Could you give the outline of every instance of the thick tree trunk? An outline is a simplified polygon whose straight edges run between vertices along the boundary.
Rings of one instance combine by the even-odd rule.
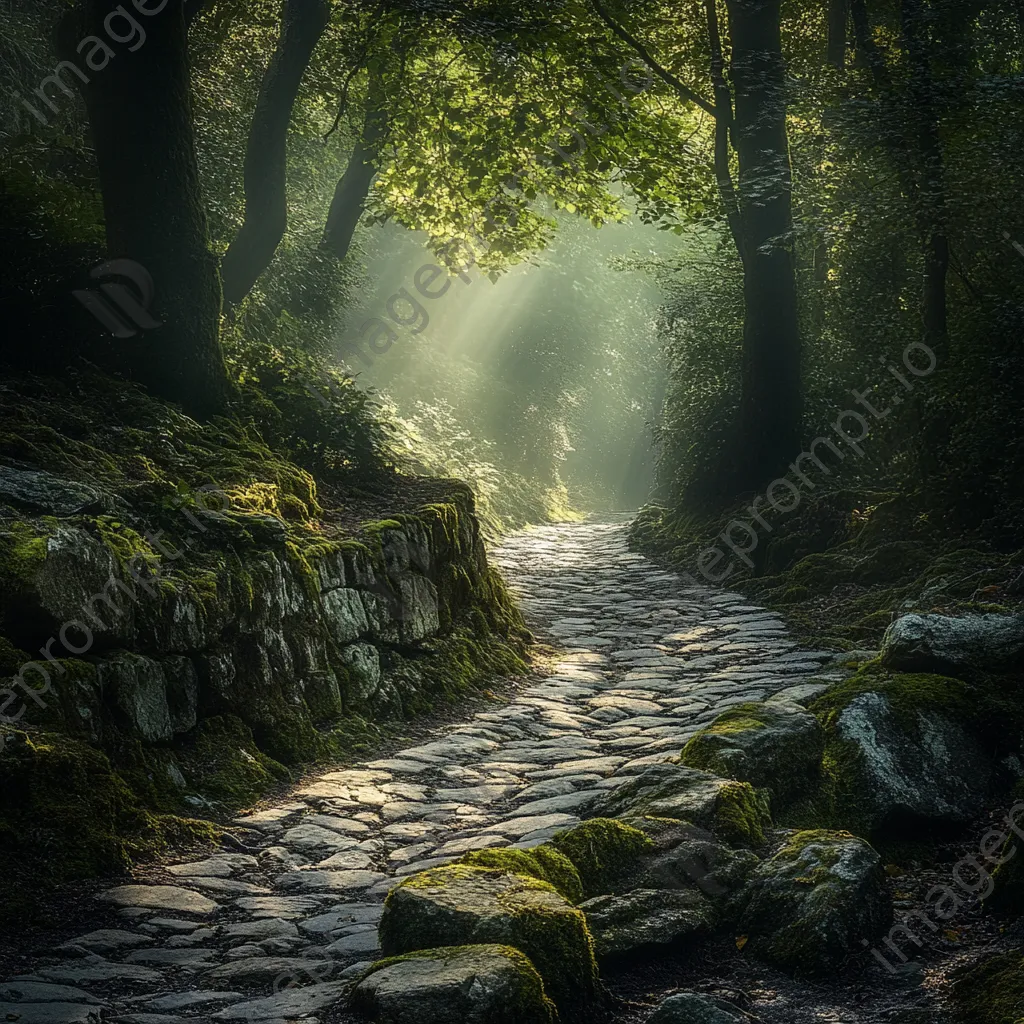
[[[185,23],[181,0],[174,0],[154,14],[131,13],[146,35],[144,43],[129,38],[130,26],[116,0],[85,0],[62,21],[58,41],[64,56],[82,69],[89,81],[80,83],[88,112],[102,190],[108,248],[112,257],[131,259],[148,269],[156,287],[152,313],[164,325],[126,344],[124,369],[156,394],[178,402],[195,415],[206,415],[222,409],[230,390],[219,339],[221,288],[216,256],[209,250],[194,141]],[[112,57],[105,54],[98,41],[112,38],[116,32],[126,39]]]
[[[302,77],[329,20],[329,7],[326,0],[284,0],[282,5],[281,30],[276,48],[262,82],[250,130],[244,167],[245,211],[243,224],[224,256],[222,266],[225,303],[235,305],[242,301],[270,263],[287,227],[286,175],[287,167],[287,136],[293,108]]]
[[[783,473],[800,449],[802,408],[797,300],[792,232],[791,175],[786,127],[785,67],[781,49],[780,0],[727,0],[732,51],[730,71],[735,90],[735,117],[733,143],[738,155],[740,221],[745,253],[744,272],[745,313],[741,407],[741,449],[737,465],[740,489],[757,489]]]
[[[363,128],[346,169],[336,188],[329,211],[321,246],[339,260],[343,260],[349,252],[356,227],[363,212],[365,202],[376,171],[376,165],[381,143],[387,130],[385,100],[382,83],[377,73],[371,69]]]

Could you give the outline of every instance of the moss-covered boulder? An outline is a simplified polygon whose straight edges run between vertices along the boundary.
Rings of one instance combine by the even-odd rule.
[[[585,896],[579,872],[573,862],[563,853],[547,843],[529,850],[510,848],[477,850],[469,852],[462,860],[463,864],[532,877],[549,883],[567,900],[574,905],[580,903]]]
[[[824,733],[818,720],[800,705],[779,701],[749,703],[730,708],[692,738],[682,750],[681,764],[728,778],[751,783],[754,787],[770,789],[774,803],[781,804],[813,787],[817,781],[824,751]]]
[[[617,881],[635,868],[641,855],[652,850],[655,846],[645,833],[622,822],[613,819],[595,818],[556,834],[550,844],[573,864],[581,881],[584,895],[591,896],[612,891]]]
[[[1000,715],[989,691],[943,676],[886,673],[873,664],[822,696],[811,707],[826,727],[825,775],[834,801],[834,823],[862,834],[902,835],[925,826],[939,827],[967,823],[979,813],[998,779],[993,757],[998,751],[998,739],[991,729],[1015,731],[1012,715]]]
[[[385,1024],[555,1024],[557,1016],[554,1006],[545,994],[542,980],[530,960],[515,948],[494,944],[483,944],[422,950],[375,963],[354,989],[351,998],[352,1009]]]
[[[837,966],[852,953],[861,951],[861,940],[871,940],[888,926],[892,917],[892,904],[886,886],[879,856],[868,843],[846,832],[805,831],[792,834],[780,850],[758,867],[740,897],[737,930],[749,938],[749,951],[771,963],[798,973],[824,973]]]
[[[1018,1024],[1024,1017],[1024,951],[1019,949],[987,958],[956,976],[951,987],[951,1015],[956,1024]]]
[[[1024,616],[993,614],[957,616],[911,614],[903,616],[889,626],[884,636],[881,651],[882,664],[896,671],[953,673],[1014,670],[1024,664]]]
[[[665,946],[704,934],[714,927],[717,916],[710,901],[695,890],[633,889],[620,895],[601,895],[588,900],[581,905],[594,940],[597,956],[604,958],[631,954],[651,946]]]
[[[594,811],[605,817],[619,818],[648,816],[683,819],[710,829],[727,842],[756,848],[765,842],[765,830],[772,826],[767,796],[757,791],[748,783],[722,779],[710,773],[681,765],[657,764],[649,767],[614,790]]]
[[[552,885],[538,879],[463,865],[451,865],[422,872],[404,881],[389,893],[379,928],[381,948],[387,955],[397,955],[435,947],[493,943],[512,946],[527,955],[543,979],[545,990],[556,1005],[563,1020],[577,1020],[592,1016],[602,999],[592,940],[583,914],[561,897]]]

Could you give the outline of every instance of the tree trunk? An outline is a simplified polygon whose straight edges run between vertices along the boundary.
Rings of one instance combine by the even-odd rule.
[[[377,72],[371,68],[369,79],[364,123],[361,135],[354,148],[348,165],[336,188],[329,211],[321,245],[338,260],[343,260],[349,252],[356,227],[363,211],[365,202],[376,171],[376,164],[381,143],[387,130],[386,108],[382,82]]]
[[[802,410],[797,302],[792,232],[791,175],[786,127],[785,67],[781,49],[780,0],[727,0],[732,51],[730,71],[735,90],[735,117],[733,143],[738,155],[740,220],[745,252],[744,271],[745,312],[741,409],[741,450],[737,463],[739,488],[756,490],[787,471],[789,462],[800,452]]]
[[[733,125],[732,97],[724,72],[724,65],[716,4],[716,0],[704,0],[710,51],[710,76],[714,91],[715,126],[714,163],[717,186],[732,238],[741,261],[745,261],[745,251],[737,201],[730,165],[730,136]]]
[[[126,344],[124,369],[155,393],[181,404],[193,415],[207,415],[221,410],[231,390],[220,346],[221,285],[216,258],[209,248],[194,141],[185,22],[181,0],[173,0],[157,13],[136,17],[145,34],[144,44],[129,39],[111,56],[105,54],[99,41],[108,37],[104,22],[126,37],[130,28],[115,0],[85,0],[62,20],[58,42],[64,56],[82,68],[89,81],[80,83],[88,112],[102,190],[108,248],[113,257],[131,259],[146,267],[155,284],[154,316],[163,325]]]
[[[829,0],[828,18],[827,60],[834,67],[841,70],[845,67],[846,54],[847,24],[848,9],[847,0]]]
[[[245,212],[243,224],[224,256],[222,266],[225,303],[235,305],[242,301],[270,263],[287,227],[286,177],[287,167],[287,136],[293,108],[302,77],[329,20],[329,7],[326,0],[283,0],[281,30],[275,52],[263,78],[249,135],[244,168]]]

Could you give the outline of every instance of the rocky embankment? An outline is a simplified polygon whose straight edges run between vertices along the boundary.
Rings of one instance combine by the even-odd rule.
[[[4,674],[0,761],[0,826],[5,838],[1,861],[20,883],[1,916],[13,924],[31,913],[31,895],[66,879],[124,869],[138,855],[212,835],[204,819],[219,819],[290,781],[296,768],[317,761],[339,761],[381,735],[381,727],[458,698],[486,673],[517,670],[525,632],[487,558],[469,490],[453,480],[418,485],[435,499],[396,516],[349,530],[336,529],[317,501],[313,480],[293,466],[294,484],[306,486],[306,504],[287,512],[299,499],[269,482],[255,500],[240,484],[183,489],[162,481],[116,487],[74,480],[46,470],[3,465],[0,469],[0,669]]]

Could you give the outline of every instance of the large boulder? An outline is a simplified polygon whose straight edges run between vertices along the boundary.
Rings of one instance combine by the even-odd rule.
[[[691,992],[684,992],[668,997],[647,1020],[646,1024],[732,1024],[747,1019],[741,1011],[726,1004],[724,1000],[716,1000],[711,997]]]
[[[620,895],[602,895],[580,904],[594,939],[596,953],[603,958],[629,954],[650,946],[664,946],[708,932],[715,926],[716,914],[709,900],[694,890],[635,889]]]
[[[550,884],[533,878],[464,865],[450,865],[424,871],[405,880],[389,893],[379,927],[381,950],[390,956],[436,947],[493,943],[512,946],[526,955],[542,977],[546,991],[564,1020],[578,1020],[591,1014],[602,999],[592,941],[583,914],[567,902]]]
[[[710,773],[676,764],[655,764],[618,787],[592,811],[606,817],[624,817],[647,816],[683,819],[710,829],[728,842],[753,847],[763,845],[766,831],[772,825],[766,796],[756,791],[750,784],[720,778]]]
[[[351,998],[353,1008],[374,1020],[391,1024],[452,1024],[457,1021],[466,1024],[554,1024],[557,1018],[552,1004],[545,995],[542,981],[529,959],[516,949],[503,945],[484,944],[423,950],[375,964],[354,989]]]
[[[881,652],[882,665],[899,671],[960,673],[966,670],[995,671],[1012,669],[1024,665],[1024,616],[992,614],[957,617],[932,614],[911,614],[899,618],[889,626],[884,636]]]
[[[866,831],[875,832],[883,829],[904,832],[915,822],[938,824],[970,822],[981,810],[991,787],[994,768],[986,750],[961,722],[923,703],[916,707],[898,706],[892,693],[869,691],[858,694],[835,716],[833,727],[835,737],[846,744],[847,761],[841,791],[853,824]]]
[[[811,788],[818,776],[824,751],[824,733],[817,719],[798,704],[782,701],[751,702],[730,708],[692,738],[682,750],[681,762],[685,765],[770,790],[774,799],[780,802],[788,801]]]
[[[778,852],[758,866],[741,896],[737,930],[748,937],[750,952],[774,964],[799,973],[825,973],[834,968],[853,952],[861,952],[861,940],[869,940],[883,931],[892,919],[892,904],[886,886],[879,856],[868,843],[846,832],[806,831],[793,834]]]

